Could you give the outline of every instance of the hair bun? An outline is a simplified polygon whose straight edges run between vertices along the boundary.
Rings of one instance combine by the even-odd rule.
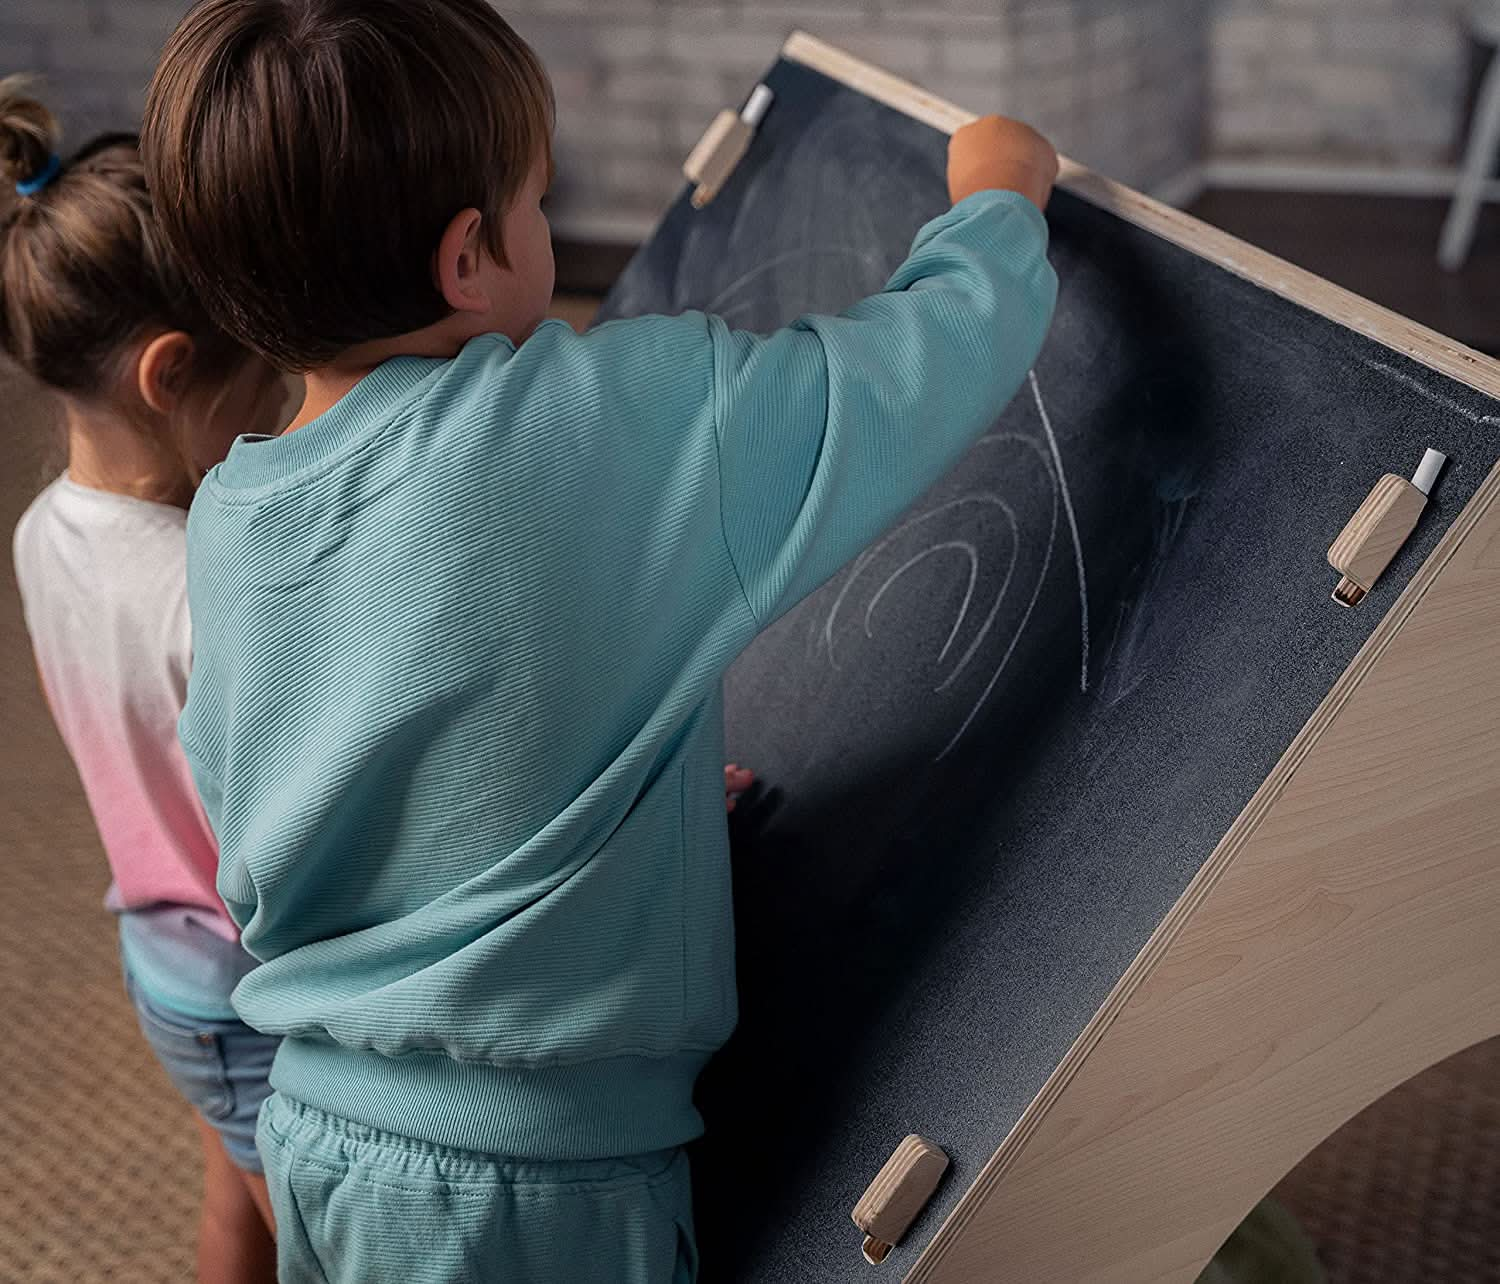
[[[55,117],[35,96],[33,82],[25,76],[10,76],[0,80],[0,170],[11,184],[24,184],[41,176],[49,167],[60,143],[61,130]]]

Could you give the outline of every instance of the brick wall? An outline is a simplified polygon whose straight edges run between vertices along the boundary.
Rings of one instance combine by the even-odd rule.
[[[976,110],[1003,110],[1032,119],[1072,155],[1126,181],[1149,188],[1171,179],[1204,158],[1206,143],[1216,156],[1332,159],[1407,165],[1441,164],[1451,147],[1464,62],[1460,28],[1449,0],[805,0],[498,0],[507,14],[545,56],[558,91],[560,182],[553,208],[560,227],[577,235],[634,238],[648,227],[679,186],[678,164],[718,108],[737,105],[791,28],[801,26]],[[74,136],[138,119],[143,88],[162,40],[185,7],[185,0],[0,0],[0,70],[35,69],[47,74]]]
[[[586,0],[508,0],[505,11],[542,52],[557,83],[562,167],[559,205],[585,222],[647,220],[678,187],[680,162],[718,109],[738,105],[790,30],[798,26],[977,111],[1000,110],[1031,119],[1074,156],[1135,184],[1150,186],[1179,175],[1201,156],[1205,62],[1201,0],[839,0],[700,4],[682,0],[609,0],[609,23],[598,22]]]
[[[1033,119],[1073,155],[1133,183],[1149,186],[1179,174],[1197,161],[1201,150],[1206,64],[1201,0],[760,0],[499,0],[509,19],[543,54],[557,86],[560,180],[553,204],[558,225],[577,234],[628,239],[642,233],[680,186],[679,163],[718,109],[738,104],[793,27],[802,27],[976,110],[1006,111]],[[163,39],[186,6],[184,0],[0,0],[0,70],[33,69],[46,74],[73,136],[138,120],[144,85]]]
[[[1261,158],[1424,168],[1453,163],[1468,57],[1462,14],[1465,6],[1446,0],[1221,0],[1211,31],[1211,149],[1216,158]]]

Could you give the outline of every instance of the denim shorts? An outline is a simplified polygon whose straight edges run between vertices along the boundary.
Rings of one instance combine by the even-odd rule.
[[[246,1172],[261,1174],[263,1168],[255,1140],[257,1120],[262,1103],[270,1093],[269,1073],[280,1038],[261,1034],[238,1020],[205,1020],[180,1014],[145,997],[127,967],[125,974],[126,987],[143,1034],[177,1090],[218,1133],[232,1162]]]

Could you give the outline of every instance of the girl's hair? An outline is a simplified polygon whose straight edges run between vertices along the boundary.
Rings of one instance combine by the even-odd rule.
[[[58,391],[84,399],[106,398],[127,373],[131,343],[155,331],[182,330],[194,339],[193,379],[223,377],[246,355],[211,324],[170,255],[154,215],[134,134],[106,134],[81,147],[49,182],[29,194],[19,190],[45,176],[61,141],[58,123],[22,77],[0,79],[0,348],[33,377]]]

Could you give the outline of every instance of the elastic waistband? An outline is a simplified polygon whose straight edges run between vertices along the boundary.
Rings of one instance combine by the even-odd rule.
[[[628,1056],[568,1065],[525,1068],[456,1060],[440,1053],[415,1052],[396,1057],[349,1049],[326,1040],[284,1038],[269,1076],[272,1087],[286,1096],[334,1116],[434,1145],[526,1159],[583,1160],[645,1153],[680,1146],[702,1134],[702,1120],[692,1103],[693,1086],[709,1054],[690,1051],[660,1058]]]

